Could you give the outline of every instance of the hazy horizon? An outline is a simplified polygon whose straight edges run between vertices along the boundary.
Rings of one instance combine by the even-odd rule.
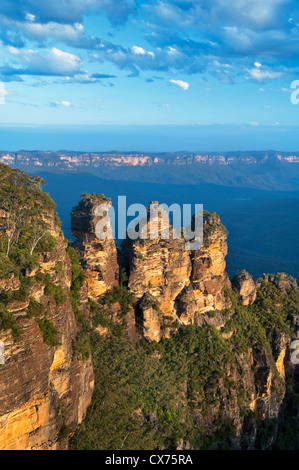
[[[62,150],[89,152],[118,151],[151,152],[208,152],[267,151],[271,150],[291,152],[298,148],[298,129],[290,127],[277,127],[274,134],[272,127],[244,126],[148,126],[143,125],[137,126],[124,125],[112,126],[44,126],[24,125],[22,126],[0,126],[0,149],[9,151],[32,150],[57,151]]]

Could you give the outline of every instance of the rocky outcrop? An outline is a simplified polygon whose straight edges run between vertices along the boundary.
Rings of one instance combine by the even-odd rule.
[[[150,218],[150,208],[146,217],[135,225],[143,236],[136,239],[126,237],[119,256],[112,236],[112,227],[106,212],[98,212],[99,204],[105,203],[108,211],[111,202],[102,195],[84,195],[72,214],[72,232],[77,239],[75,245],[86,275],[85,281],[78,261],[76,266],[60,229],[53,208],[40,211],[51,240],[26,263],[20,272],[11,269],[5,251],[1,252],[0,261],[7,276],[0,276],[0,340],[5,344],[5,364],[0,367],[0,449],[67,449],[70,437],[84,418],[93,393],[94,379],[90,355],[80,349],[80,341],[85,344],[84,332],[80,331],[80,323],[86,321],[87,329],[91,328],[90,309],[95,308],[96,330],[107,339],[118,331],[126,334],[131,343],[137,343],[141,336],[149,342],[159,342],[164,338],[173,338],[174,343],[162,341],[153,354],[163,363],[163,345],[171,343],[174,363],[179,364],[184,335],[193,334],[192,341],[183,355],[183,368],[178,367],[182,387],[179,396],[184,402],[188,422],[205,436],[215,436],[214,447],[222,446],[217,437],[221,429],[233,449],[265,448],[272,444],[283,407],[287,378],[292,377],[298,390],[298,367],[290,362],[290,335],[285,317],[280,316],[282,327],[266,324],[272,308],[277,318],[287,296],[297,289],[296,281],[285,274],[266,275],[255,284],[247,272],[242,272],[235,277],[232,284],[239,294],[233,293],[226,271],[227,233],[216,213],[203,212],[203,246],[194,252],[186,250],[185,241],[176,234],[164,210]],[[272,285],[277,302],[265,307],[260,318],[255,316],[255,308],[263,299],[257,290],[268,283]],[[265,420],[274,423],[274,431],[270,432],[266,443],[259,438],[259,423]],[[291,309],[288,318],[296,338],[299,334],[299,319],[290,294]],[[162,420],[158,409],[146,417],[148,425],[157,432]],[[189,438],[176,440],[176,449],[191,449]],[[193,362],[200,366],[192,370],[193,359],[200,357],[201,353],[205,354],[203,362]],[[98,223],[109,238],[99,236]],[[119,276],[119,270],[125,268],[128,276]],[[8,230],[5,220],[0,231]],[[259,320],[266,322],[260,329]],[[207,349],[200,347],[206,342]]]
[[[148,293],[145,293],[142,298],[139,307],[141,313],[140,317],[142,326],[142,333],[144,337],[149,341],[154,341],[159,342],[163,336],[162,331],[162,327],[161,312],[158,306],[157,302],[153,296]]]
[[[293,289],[297,289],[298,287],[296,280],[291,276],[286,274],[287,273],[279,273],[275,274],[265,274],[260,278],[256,282],[258,288],[260,286],[262,282],[267,282],[272,284],[278,288],[281,292],[285,294],[289,291]]]
[[[170,226],[168,216],[164,210],[150,218],[150,208],[148,208],[147,219],[140,221],[140,233],[144,234],[142,239],[133,240],[127,237],[122,246],[122,251],[129,268],[128,277],[128,287],[134,294],[138,305],[137,310],[139,312],[146,338],[159,341],[161,337],[171,335],[173,331],[172,323],[179,320],[176,307],[176,298],[186,286],[190,285],[191,265],[190,255],[184,248],[184,239],[176,239],[174,229]],[[155,309],[151,305],[150,298],[154,299]],[[157,229],[157,236],[153,235],[155,229]],[[158,202],[151,204],[158,206]]]
[[[243,305],[249,305],[253,304],[256,299],[257,289],[255,283],[250,275],[246,271],[242,271],[236,275],[232,280],[232,287],[236,288],[240,295]]]
[[[227,254],[227,232],[225,228],[221,223],[219,216],[217,214],[204,212],[203,239],[203,245],[201,249],[193,252],[191,252],[192,268],[191,280],[197,305],[197,311],[201,314],[214,310],[221,310],[225,308],[225,298],[223,290],[224,286],[230,287],[230,282],[225,271],[226,265],[225,258]]]
[[[168,215],[158,202],[154,200],[147,210],[147,217],[136,224],[139,234],[139,238],[129,237],[122,243],[122,252],[128,267],[128,287],[134,294],[137,302],[136,311],[145,336],[150,341],[154,340],[158,341],[163,337],[171,337],[180,325],[193,325],[202,326],[203,324],[214,325],[219,329],[223,324],[223,319],[220,313],[226,306],[224,291],[224,286],[230,287],[230,283],[225,270],[226,265],[225,260],[227,249],[226,239],[227,233],[216,214],[204,213],[203,233],[204,237],[203,245],[199,250],[193,251],[186,250],[185,241],[178,234],[170,224]],[[155,309],[149,305],[149,296],[155,300]]]
[[[5,308],[15,325],[11,328],[0,329],[0,340],[5,344],[5,364],[0,367],[0,450],[26,450],[34,449],[53,450],[68,448],[68,438],[83,419],[90,403],[94,385],[93,369],[90,356],[84,360],[79,355],[75,355],[75,347],[78,333],[75,315],[70,299],[70,289],[72,282],[72,267],[66,252],[66,243],[53,210],[40,206],[47,224],[47,232],[55,243],[51,250],[36,254],[34,270],[30,269],[24,271],[21,283],[12,273],[8,279],[1,280],[1,290],[10,296],[22,286],[20,293],[24,298],[7,302]],[[87,286],[83,286],[78,302],[78,308],[84,305],[84,292]],[[16,337],[15,327],[20,334]]]
[[[0,294],[7,291],[18,290],[20,287],[20,280],[13,275],[15,274],[12,273],[10,278],[4,279],[0,279]]]
[[[168,315],[173,315],[175,311],[174,304],[174,300],[186,285],[190,284],[191,264],[189,253],[184,249],[184,240],[174,238],[174,229],[170,226],[168,215],[163,211],[157,214],[156,220],[153,216],[150,220],[150,213],[148,208],[148,218],[139,223],[142,227],[142,231],[146,234],[144,239],[133,240],[128,238],[124,243],[122,248],[129,267],[129,280],[128,287],[134,293],[137,300],[141,299],[145,293],[149,293],[155,297],[163,314]],[[151,238],[156,224],[158,228],[157,234],[157,238]],[[169,230],[169,237],[165,239],[163,233]]]
[[[77,238],[75,246],[87,276],[88,294],[92,299],[97,300],[103,296],[110,289],[118,285],[119,275],[116,246],[112,237],[108,238],[112,230],[109,217],[106,216],[107,223],[105,229],[107,236],[105,239],[100,239],[96,234],[97,225],[106,215],[97,215],[97,209],[100,204],[107,204],[107,208],[111,205],[111,201],[102,195],[83,195],[79,204],[73,209],[71,222],[72,232],[73,236]]]

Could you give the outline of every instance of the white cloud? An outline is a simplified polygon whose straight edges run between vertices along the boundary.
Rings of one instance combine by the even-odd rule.
[[[131,48],[131,52],[135,55],[140,56],[149,56],[153,58],[155,57],[155,54],[153,52],[147,51],[141,47],[139,46],[134,46]]]
[[[33,22],[35,19],[35,15],[28,13],[26,15],[26,20],[31,21]]]
[[[269,25],[273,25],[273,22],[279,21],[279,15],[280,9],[288,2],[285,0],[229,0],[231,1],[223,0],[216,0],[215,2],[211,2],[211,8],[218,17],[219,18],[224,18],[233,22],[249,26],[253,28],[257,28],[265,27]]]
[[[140,55],[146,55],[146,51],[141,47],[137,46],[133,46],[132,48],[132,52],[135,54]]]
[[[282,77],[282,72],[280,71],[271,70],[269,67],[256,66],[256,67],[249,69],[246,70],[248,74],[246,78],[248,79],[252,79],[258,81],[263,81],[269,79],[278,79]]]
[[[179,87],[186,91],[187,90],[189,89],[190,85],[189,83],[181,80],[175,80],[171,79],[170,81],[169,79],[169,83]]]
[[[12,46],[8,46],[7,48],[8,52],[14,55],[18,55],[20,53],[19,49],[15,48],[17,47]]]
[[[4,104],[5,102],[6,95],[7,96],[13,94],[11,93],[6,90],[3,82],[0,82],[0,105]]]
[[[46,50],[42,53],[38,51],[29,49],[25,50],[18,50],[9,46],[8,50],[11,54],[19,56],[21,64],[19,64],[19,67],[14,69],[16,74],[30,75],[67,76],[73,76],[81,71],[82,60],[77,56],[54,47],[50,50]]]
[[[24,33],[29,37],[33,39],[40,40],[44,40],[49,37],[55,37],[62,40],[69,41],[74,41],[80,37],[84,30],[83,24],[77,23],[73,24],[75,25],[70,25],[51,22],[44,24],[29,22],[24,24],[19,23],[19,27],[23,29]]]
[[[72,104],[70,102],[62,100],[63,101],[56,101],[55,104],[60,107],[64,107],[67,108],[72,106]]]
[[[178,53],[177,49],[170,46],[168,48],[168,54],[173,55],[177,54]]]

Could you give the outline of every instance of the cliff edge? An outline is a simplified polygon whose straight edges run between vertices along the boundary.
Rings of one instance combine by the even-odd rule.
[[[74,253],[67,253],[67,244],[60,227],[60,222],[55,212],[55,205],[48,195],[40,190],[43,180],[30,177],[25,173],[0,164],[0,332],[0,338],[5,348],[5,363],[0,366],[0,450],[15,450],[38,449],[51,450],[68,448],[68,439],[84,417],[92,396],[94,381],[90,352],[80,345],[80,336],[83,322],[89,325],[86,282],[82,281],[79,290],[74,284],[76,269],[74,262]]]

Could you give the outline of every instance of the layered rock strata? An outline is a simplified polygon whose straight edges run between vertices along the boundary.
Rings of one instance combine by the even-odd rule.
[[[5,310],[12,315],[19,329],[19,338],[15,338],[11,328],[0,332],[0,339],[5,345],[5,364],[0,367],[0,450],[29,450],[33,449],[54,450],[68,448],[68,437],[82,421],[91,400],[94,384],[93,369],[90,357],[85,360],[74,356],[74,346],[77,340],[77,328],[75,316],[70,299],[70,289],[72,281],[72,270],[70,260],[66,253],[66,243],[53,211],[43,214],[47,224],[47,233],[51,234],[56,243],[53,250],[39,254],[37,264],[33,271],[27,269],[24,282],[28,285],[25,300],[17,300],[9,302]],[[0,292],[8,293],[20,289],[20,282],[12,275],[7,279],[2,279],[0,283]],[[46,331],[41,332],[41,326],[53,325],[57,333],[55,345],[49,345],[46,339]],[[55,300],[45,286],[50,282],[53,290],[59,289],[61,298]],[[79,307],[84,305],[84,291],[86,296],[86,284],[82,289],[79,301]],[[29,309],[33,305],[37,305],[40,311],[37,316]]]
[[[73,209],[71,223],[72,233],[77,239],[75,246],[87,275],[88,294],[92,299],[97,300],[103,296],[108,290],[118,285],[119,274],[116,245],[112,237],[112,229],[110,219],[105,213],[98,215],[97,211],[100,204],[106,204],[108,212],[111,202],[102,195],[85,195],[76,207]],[[98,224],[105,216],[107,221],[105,228],[103,227],[104,232],[108,237],[104,239],[100,239],[100,235],[96,233]]]

